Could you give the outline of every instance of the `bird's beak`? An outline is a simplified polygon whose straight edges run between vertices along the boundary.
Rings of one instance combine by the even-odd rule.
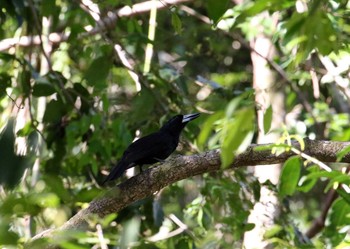
[[[192,120],[197,118],[198,116],[199,118],[200,113],[193,113],[195,114],[191,114],[183,115],[182,123],[186,123]]]

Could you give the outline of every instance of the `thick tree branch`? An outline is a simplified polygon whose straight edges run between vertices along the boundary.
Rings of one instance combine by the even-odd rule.
[[[166,186],[183,179],[208,172],[220,170],[221,163],[219,150],[213,150],[199,154],[188,156],[179,156],[173,157],[162,164],[151,168],[136,176],[106,191],[102,196],[98,197],[90,203],[89,207],[80,211],[62,226],[58,231],[63,231],[73,229],[83,229],[87,227],[87,220],[90,215],[98,215],[102,217],[121,210],[135,201],[143,199],[152,195]],[[256,150],[260,145],[250,145],[246,151],[236,157],[232,164],[232,168],[237,168],[246,166],[263,165],[282,163],[295,153],[288,152],[277,155],[271,153],[271,150]],[[350,142],[317,141],[305,139],[305,153],[323,162],[335,162],[337,159],[337,153],[350,145]],[[34,240],[39,238],[52,236],[54,230],[49,230],[35,236]],[[342,158],[342,162],[350,163],[350,153]],[[293,147],[299,148],[298,142],[294,142]]]

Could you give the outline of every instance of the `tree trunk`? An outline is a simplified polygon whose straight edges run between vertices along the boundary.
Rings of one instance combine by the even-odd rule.
[[[259,22],[268,18],[273,19],[268,13],[263,13],[253,19],[253,23],[256,22],[256,27],[262,29],[261,33],[251,42],[252,51],[251,56],[253,68],[253,86],[255,90],[258,127],[258,143],[271,143],[276,142],[279,134],[272,132],[265,134],[264,123],[264,116],[267,110],[271,105],[273,114],[272,117],[271,130],[278,129],[282,127],[285,114],[284,105],[284,98],[283,93],[280,88],[276,83],[277,82],[275,73],[270,69],[267,60],[272,60],[276,53],[274,46],[269,38],[264,33],[262,24]],[[273,225],[274,219],[278,213],[279,207],[277,198],[273,192],[266,187],[262,185],[261,190],[261,196],[259,201],[254,207],[247,221],[255,224],[255,228],[244,235],[244,245],[246,249],[259,248],[265,248],[267,244],[263,237],[267,229]],[[271,166],[259,167],[253,167],[254,174],[258,179],[260,183],[266,182],[268,180],[274,184],[278,183],[280,172],[280,165],[269,165]]]

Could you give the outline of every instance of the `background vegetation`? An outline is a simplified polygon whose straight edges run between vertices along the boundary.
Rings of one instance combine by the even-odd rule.
[[[103,191],[99,184],[133,139],[157,130],[172,114],[202,112],[201,117],[186,127],[177,154],[190,154],[220,148],[223,169],[231,164],[236,152],[242,152],[250,143],[273,142],[282,144],[294,138],[302,144],[302,138],[348,141],[350,137],[349,115],[350,109],[349,75],[350,53],[348,42],[350,26],[348,1],[242,0],[199,1],[193,0],[136,2],[115,0],[85,1],[4,0],[0,2],[0,123],[3,128],[0,143],[0,244],[7,248],[20,248],[36,234],[46,229],[59,227]],[[53,240],[49,238],[37,243],[57,244],[62,248],[104,248],[115,246],[119,248],[255,248],[247,244],[247,231],[252,230],[256,222],[248,218],[255,205],[263,203],[264,187],[275,197],[269,224],[264,227],[259,241],[277,248],[344,248],[349,245],[350,204],[348,168],[342,164],[333,164],[329,167],[316,160],[301,155],[288,160],[280,173],[277,166],[260,168],[269,174],[277,174],[280,181],[262,180],[254,169],[223,170],[194,177],[170,185],[150,198],[138,201],[117,214],[91,219],[89,230],[64,233]],[[290,149],[287,144],[273,149],[277,154]],[[263,91],[268,97],[259,99]],[[270,140],[268,134],[277,136]],[[128,172],[129,176],[138,172]]]

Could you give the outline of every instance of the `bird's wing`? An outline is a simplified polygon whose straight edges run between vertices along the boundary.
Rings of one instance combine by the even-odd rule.
[[[121,177],[124,172],[128,167],[129,166],[127,162],[125,160],[121,159],[112,169],[107,177],[106,177],[102,183],[103,186],[106,182],[119,178],[120,177]]]
[[[165,159],[164,156],[166,157],[170,155],[176,147],[176,145],[174,146],[172,139],[173,139],[169,134],[161,132],[157,132],[144,137],[143,137],[129,145],[129,146],[125,151],[122,158],[114,168],[112,169],[110,173],[104,181],[103,184],[108,181],[113,180],[119,178],[123,174],[125,170],[134,166],[138,163],[136,162],[154,160]]]
[[[141,138],[137,140],[128,147],[124,153],[123,158],[130,162],[137,162],[146,158],[153,159],[151,158],[155,159],[162,156],[159,155],[165,151],[171,151],[167,154],[170,154],[176,147],[173,149],[172,137],[169,134],[161,132],[157,132]],[[164,158],[158,158],[161,159],[166,159]]]

